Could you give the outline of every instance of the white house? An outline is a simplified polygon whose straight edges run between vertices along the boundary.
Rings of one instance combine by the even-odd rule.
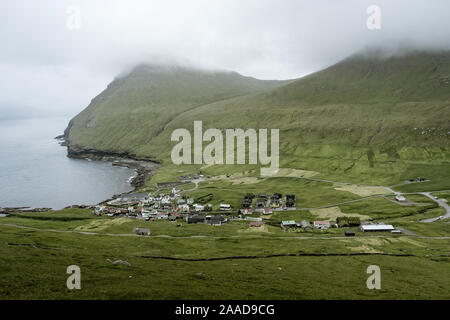
[[[224,211],[228,211],[232,210],[232,208],[230,204],[220,204],[220,210]]]

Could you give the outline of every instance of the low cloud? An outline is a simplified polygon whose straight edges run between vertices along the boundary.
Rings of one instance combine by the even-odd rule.
[[[341,1],[257,0],[202,0],[186,1],[164,0],[87,0],[3,1],[0,5],[0,37],[2,44],[0,55],[0,118],[28,117],[58,115],[74,116],[120,72],[142,62],[183,64],[208,68],[232,70],[262,79],[284,79],[300,77],[330,65],[362,49],[369,47],[428,49],[450,49],[450,42],[448,37],[450,2],[443,0],[419,1],[406,0],[388,1],[345,0]],[[381,30],[369,30],[366,25],[368,5],[378,5],[381,10]],[[80,29],[69,29],[67,25],[71,13],[67,11],[72,5],[80,9]]]

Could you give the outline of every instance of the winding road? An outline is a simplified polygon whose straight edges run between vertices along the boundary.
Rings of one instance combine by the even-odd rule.
[[[446,213],[443,215],[438,217],[421,220],[421,222],[433,222],[439,220],[447,219],[450,218],[450,206],[442,199],[434,199],[436,198],[432,196],[430,192],[423,192],[419,193],[429,198],[435,202],[446,210]]]

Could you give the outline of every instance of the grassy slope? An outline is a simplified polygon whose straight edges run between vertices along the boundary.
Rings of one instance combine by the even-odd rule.
[[[424,176],[434,179],[429,190],[450,188],[449,159],[450,133],[450,86],[442,82],[442,77],[450,74],[450,53],[438,54],[417,53],[406,57],[398,57],[385,60],[369,60],[359,57],[354,57],[322,71],[281,87],[265,92],[227,100],[196,108],[173,120],[167,130],[154,139],[154,144],[143,147],[149,153],[154,152],[166,159],[169,153],[158,147],[168,140],[173,129],[180,127],[191,127],[194,120],[203,120],[204,127],[231,128],[235,127],[252,128],[280,128],[280,166],[320,171],[326,177],[348,182],[390,185],[411,177]]]
[[[183,69],[158,70],[148,67],[138,68],[128,76],[114,81],[107,90],[94,99],[91,105],[73,120],[70,135],[70,143],[101,150],[126,151],[142,156],[153,157],[170,166],[170,133],[177,128],[192,128],[194,120],[202,120],[204,128],[280,128],[280,162],[283,167],[302,168],[321,172],[324,176],[342,181],[378,184],[393,184],[412,177],[425,176],[433,179],[429,190],[448,189],[450,179],[448,167],[450,135],[450,86],[444,80],[450,73],[450,52],[429,53],[417,52],[405,56],[383,59],[356,55],[324,70],[287,84],[262,82],[234,74],[213,74]],[[224,172],[230,169],[223,166],[218,170]]]
[[[71,121],[68,132],[71,144],[104,151],[128,152],[142,155],[141,147],[151,143],[152,139],[164,130],[165,126],[174,118],[193,108],[209,103],[270,88],[287,82],[279,81],[263,81],[230,72],[209,72],[176,67],[168,67],[140,65],[127,74],[117,78],[100,94],[94,98],[89,106]],[[150,155],[157,159],[159,155]]]
[[[290,238],[295,235],[270,227],[267,234],[244,233],[247,224],[234,223],[220,228],[206,225],[184,225],[180,228],[167,221],[151,222],[128,220],[127,224],[114,224],[95,235],[55,232],[0,226],[0,265],[3,273],[0,279],[0,299],[99,299],[344,299],[449,299],[448,240],[428,239],[384,234],[380,237],[364,238],[360,237],[328,240],[323,238],[334,234],[297,234],[311,239]],[[99,220],[107,222],[114,219],[96,217],[87,211],[76,209],[70,209],[50,214],[41,213],[12,216],[2,219],[0,223],[26,225],[41,229],[72,230]],[[216,238],[174,238],[110,236],[106,233],[130,233],[134,226],[149,227],[155,235],[169,234],[176,236],[203,234],[216,236]],[[141,256],[161,256],[181,258],[200,258],[242,256],[263,256],[268,254],[289,254],[294,256],[197,262],[164,260],[145,258]],[[82,289],[70,291],[66,289],[66,267],[74,263],[81,268]],[[379,265],[382,273],[382,290],[368,290],[366,286],[366,268],[371,264]],[[345,254],[378,251],[391,254],[410,254],[410,257],[381,256],[377,255],[359,256],[349,256]],[[114,265],[106,259],[128,261],[132,266]],[[340,256],[299,256],[302,254],[344,254]],[[421,231],[434,227],[429,224],[424,224]],[[418,218],[416,214],[406,219]]]

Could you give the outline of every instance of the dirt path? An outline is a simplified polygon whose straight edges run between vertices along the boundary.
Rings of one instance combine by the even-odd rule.
[[[201,182],[205,181],[205,178],[200,178],[198,179],[192,180],[191,183],[194,183],[194,187],[192,188],[180,191],[180,193],[182,193],[195,190],[198,188],[198,184]]]

